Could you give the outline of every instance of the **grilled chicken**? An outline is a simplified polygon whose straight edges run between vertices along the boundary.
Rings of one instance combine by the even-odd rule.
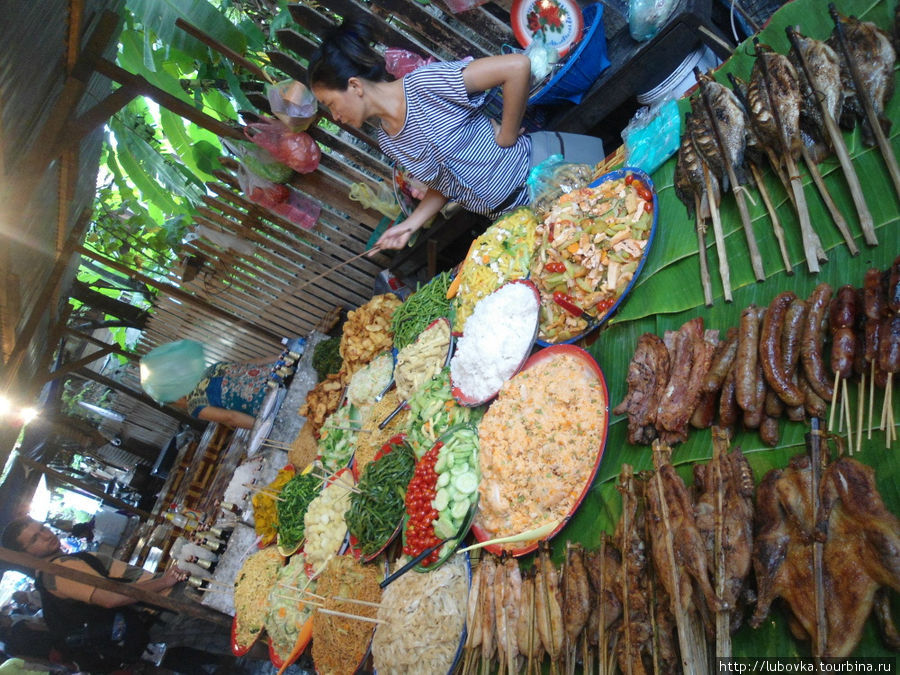
[[[809,456],[803,455],[792,459],[787,469],[770,471],[759,486],[757,500],[757,537],[754,547],[754,565],[759,593],[757,606],[751,624],[757,626],[766,618],[772,601],[779,596],[786,601],[791,611],[791,627],[798,637],[816,638],[817,630],[813,550],[815,542],[824,542],[823,573],[825,622],[822,657],[845,657],[855,649],[868,616],[877,605],[879,619],[888,619],[877,593],[882,586],[900,590],[900,521],[885,508],[875,484],[873,470],[850,458],[840,458],[825,469],[817,489],[821,502],[819,510],[815,515],[811,497],[813,473]],[[886,634],[896,633],[891,623]]]
[[[651,333],[645,333],[639,337],[637,346],[626,376],[627,394],[613,412],[628,415],[628,441],[633,444],[649,444],[656,436],[656,419],[658,405],[668,383],[670,366],[669,353],[662,339]]]
[[[840,16],[840,20],[846,36],[847,45],[878,119],[885,133],[889,133],[891,123],[884,113],[886,105],[894,92],[894,68],[896,54],[889,35],[872,23],[860,21],[855,17]],[[843,113],[840,119],[842,125],[851,129],[861,120],[864,143],[871,146],[875,144],[875,137],[866,117],[862,103],[859,99],[848,64],[837,35],[833,32],[827,42],[839,56],[844,99]]]
[[[724,567],[724,580],[721,600],[732,608],[730,629],[733,633],[740,626],[742,614],[741,605],[751,568],[753,535],[753,475],[749,465],[739,448],[727,454],[716,440],[717,434],[714,428],[715,455],[708,464],[694,464],[694,485],[697,492],[694,508],[697,527],[704,542],[708,568],[716,576],[717,562],[715,554],[716,531],[719,531]],[[716,610],[711,605],[708,610],[712,613]]]

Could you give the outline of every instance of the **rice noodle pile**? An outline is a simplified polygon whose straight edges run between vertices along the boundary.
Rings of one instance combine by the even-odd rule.
[[[269,592],[275,582],[276,576],[284,561],[275,547],[268,547],[252,555],[246,559],[235,582],[234,601],[236,616],[235,643],[242,647],[247,647],[256,639],[263,629],[268,606],[267,601]]]
[[[442,566],[426,574],[408,573],[400,577],[385,589],[376,617],[388,623],[378,624],[373,641],[372,650],[375,669],[382,674],[407,673],[443,675],[449,671],[457,652],[464,626],[468,594],[468,575],[464,554],[456,554]]]
[[[344,673],[351,675],[355,673],[367,650],[372,634],[374,624],[370,622],[318,612],[313,616],[312,654],[316,670],[321,675],[336,675]],[[335,600],[339,597],[378,603],[381,599],[379,567],[373,565],[364,566],[348,555],[333,557],[319,576],[316,593],[324,597],[323,605],[327,609],[370,618],[375,616],[376,609],[372,606]]]

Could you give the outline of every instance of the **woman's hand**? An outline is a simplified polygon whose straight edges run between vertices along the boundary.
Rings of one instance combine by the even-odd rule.
[[[382,249],[399,249],[405,246],[414,232],[422,227],[432,219],[448,201],[447,197],[429,187],[427,193],[407,219],[396,225],[387,229],[369,253],[369,256]]]
[[[405,220],[400,223],[387,229],[378,240],[373,248],[369,253],[369,256],[380,250],[386,249],[393,250],[402,249],[408,242],[413,233],[419,228],[409,224],[409,220]]]
[[[519,136],[525,133],[524,127],[519,128],[518,135],[511,139],[507,139],[502,136],[502,125],[496,120],[491,117],[490,121],[494,130],[495,136],[495,141],[499,147],[510,147],[515,144]]]

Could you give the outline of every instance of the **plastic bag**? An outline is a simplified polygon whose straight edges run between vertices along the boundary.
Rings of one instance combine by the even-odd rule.
[[[175,401],[189,393],[201,381],[206,369],[204,349],[202,344],[192,340],[180,340],[162,345],[152,350],[142,357],[140,363],[141,384],[146,393],[156,400],[165,403]]]
[[[223,144],[253,173],[267,180],[277,183],[285,183],[292,177],[293,171],[290,167],[276,160],[265,150],[249,141],[243,141],[231,139],[223,139]]]
[[[554,65],[558,62],[560,57],[558,49],[552,46],[547,44],[543,30],[535,35],[532,41],[525,50],[524,53],[528,56],[531,63],[531,77],[532,84],[536,84],[546,78],[552,72]]]
[[[400,48],[388,47],[385,51],[384,55],[387,72],[396,78],[399,79],[422,66],[427,65],[436,61],[433,57],[424,58],[415,53]]]
[[[290,189],[288,198],[284,201],[275,205],[272,210],[276,213],[289,220],[293,223],[307,230],[311,229],[315,226],[321,211],[321,206],[316,202],[303,196]]]
[[[681,127],[678,106],[675,100],[670,98],[651,108],[644,107],[638,110],[621,134],[625,145],[627,166],[635,166],[650,174],[678,150],[680,143],[680,135]]]
[[[629,0],[628,18],[630,35],[634,40],[643,41],[653,38],[665,24],[678,3],[678,0]]]
[[[315,170],[318,166],[321,154],[318,146],[312,138],[306,132],[292,132],[282,123],[278,120],[270,118],[262,118],[262,121],[247,125],[244,132],[247,137],[257,145],[269,152],[274,158],[300,173],[309,173]]]
[[[255,203],[270,209],[289,198],[290,192],[289,188],[284,185],[274,183],[259,176],[249,171],[242,165],[238,165],[237,178],[240,187],[246,198]]]
[[[489,0],[446,0],[446,4],[452,13],[460,13],[474,8],[486,3]]]
[[[401,214],[401,208],[396,200],[392,191],[383,181],[378,184],[378,190],[377,195],[368,183],[358,182],[352,184],[350,190],[349,195],[350,199],[360,202],[364,207],[374,209],[378,211],[388,218],[395,219]]]
[[[593,167],[587,164],[582,164],[566,162],[561,154],[554,154],[536,166],[531,169],[527,182],[533,209],[541,218],[547,213],[555,200],[561,195],[588,185],[593,180]]]
[[[273,114],[292,131],[305,131],[310,125],[314,119],[318,108],[318,103],[311,91],[303,84],[291,78],[266,87],[266,94]]]

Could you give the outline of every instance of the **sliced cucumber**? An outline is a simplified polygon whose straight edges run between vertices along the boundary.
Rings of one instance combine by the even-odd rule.
[[[446,538],[454,536],[458,530],[458,526],[454,526],[449,514],[449,512],[441,515],[438,519],[434,521],[434,531],[436,536],[440,538]]]
[[[436,484],[436,488],[442,488],[447,486],[450,482],[450,473],[441,473],[438,477]]]
[[[434,469],[437,474],[442,474],[449,470],[448,457],[444,453],[439,453],[438,458],[435,464],[435,469]]]
[[[461,500],[454,503],[451,508],[451,516],[455,518],[460,519],[464,517],[468,511],[470,504],[468,500]]]
[[[467,463],[458,463],[460,464],[455,464],[450,468],[450,472],[452,476],[456,476],[460,475],[464,473],[468,473],[470,470]]]
[[[479,481],[478,477],[474,471],[468,471],[465,473],[455,475],[452,480],[452,486],[460,492],[466,495],[470,494],[476,491],[478,487]]]
[[[437,491],[435,498],[432,501],[432,507],[438,511],[444,511],[450,503],[450,491],[446,488],[442,488]]]

